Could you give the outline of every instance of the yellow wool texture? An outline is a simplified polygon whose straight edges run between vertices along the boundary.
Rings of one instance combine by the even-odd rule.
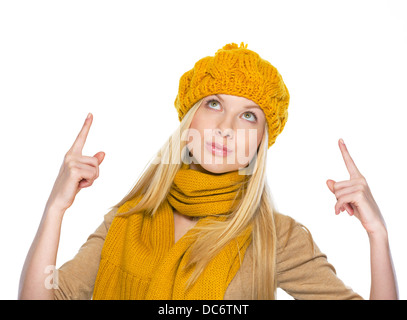
[[[223,94],[234,95],[244,97],[253,101],[263,110],[269,128],[268,132],[269,136],[268,149],[275,143],[277,137],[284,129],[288,116],[288,108],[290,97],[289,92],[278,70],[269,62],[263,59],[254,51],[247,49],[247,45],[242,42],[240,47],[234,43],[227,44],[217,51],[215,55],[205,57],[196,62],[193,68],[182,75],[179,82],[179,89],[174,104],[178,114],[179,121],[181,121],[190,108],[200,99],[207,96],[217,94]]]
[[[141,212],[126,216],[115,216],[105,240],[94,290],[93,299],[125,300],[130,299],[138,300],[143,299],[153,300],[172,299],[186,300],[209,299],[222,299],[229,284],[239,269],[247,248],[251,241],[251,224],[237,237],[228,243],[207,266],[190,289],[186,291],[186,283],[193,270],[184,268],[189,260],[191,246],[198,235],[197,227],[218,219],[225,219],[235,206],[241,197],[238,189],[241,184],[247,182],[247,176],[239,175],[237,171],[216,175],[205,173],[190,169],[188,165],[183,164],[176,176],[170,192],[153,216]],[[173,211],[174,207],[180,213],[201,218],[196,225],[175,243]],[[118,209],[119,213],[124,212],[135,206],[141,198],[130,199]]]

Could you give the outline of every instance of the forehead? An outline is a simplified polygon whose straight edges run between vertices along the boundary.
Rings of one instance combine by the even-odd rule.
[[[222,94],[213,94],[215,95],[210,95],[204,98],[207,99],[215,97],[217,98],[222,102],[238,103],[240,104],[244,107],[256,108],[261,109],[255,102],[247,98],[234,95]]]

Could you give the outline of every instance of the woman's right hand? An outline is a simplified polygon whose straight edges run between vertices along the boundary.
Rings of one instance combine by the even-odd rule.
[[[66,154],[48,201],[48,204],[55,206],[64,212],[72,205],[77,194],[82,188],[86,188],[92,185],[95,179],[99,178],[99,166],[102,162],[105,156],[105,152],[98,152],[92,157],[82,155],[82,151],[91,125],[93,120],[93,116],[90,112],[88,117],[85,121],[83,126],[72,146]]]

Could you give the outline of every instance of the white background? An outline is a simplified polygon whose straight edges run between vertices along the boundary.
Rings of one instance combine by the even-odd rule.
[[[288,123],[269,151],[268,180],[277,208],[306,226],[345,284],[368,300],[370,287],[369,243],[366,233],[357,219],[345,213],[334,216],[335,197],[326,186],[326,179],[348,180],[349,176],[337,143],[339,138],[343,138],[358,168],[365,177],[387,223],[391,248],[398,279],[401,299],[407,299],[406,208],[407,153],[406,149],[407,87],[407,13],[405,1],[343,1],[224,1],[4,1],[0,2],[0,136],[1,146],[0,169],[1,224],[0,241],[0,299],[16,299],[21,270],[64,156],[76,137],[88,112],[93,112],[94,119],[83,153],[90,156],[102,150],[107,154],[100,168],[100,175],[92,187],[82,190],[64,217],[57,266],[70,259],[102,221],[107,208],[117,203],[131,188],[149,160],[179,124],[174,104],[180,77],[204,56],[212,55],[225,44],[243,42],[275,66],[282,75],[291,95]],[[280,289],[278,299],[292,299]]]

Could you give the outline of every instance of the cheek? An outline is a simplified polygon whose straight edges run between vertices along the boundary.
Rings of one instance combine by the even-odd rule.
[[[249,142],[246,146],[246,155],[252,157],[257,151],[258,144],[257,137],[256,135],[255,137],[253,137],[248,140]]]
[[[242,133],[237,135],[237,142],[238,146],[245,150],[246,152],[250,150],[257,150],[258,147],[262,139],[263,134],[263,130],[255,128],[256,129],[247,129],[243,131],[242,132]]]
[[[201,142],[205,140],[205,133],[209,137],[213,136],[211,135],[213,128],[213,119],[212,119],[205,114],[204,110],[200,109],[203,107],[200,107],[195,114],[193,119],[191,122],[189,130],[190,134],[189,135],[188,143],[197,144],[195,143],[199,140]]]
[[[208,134],[208,128],[205,123],[204,124],[201,120],[193,118],[195,119],[191,122],[191,123],[190,127],[188,131],[188,146],[191,151],[193,151],[198,152],[198,151],[203,145],[205,139],[205,134]]]
[[[260,129],[262,130],[258,130],[257,141],[257,147],[259,146],[262,140],[264,133],[264,129]]]

